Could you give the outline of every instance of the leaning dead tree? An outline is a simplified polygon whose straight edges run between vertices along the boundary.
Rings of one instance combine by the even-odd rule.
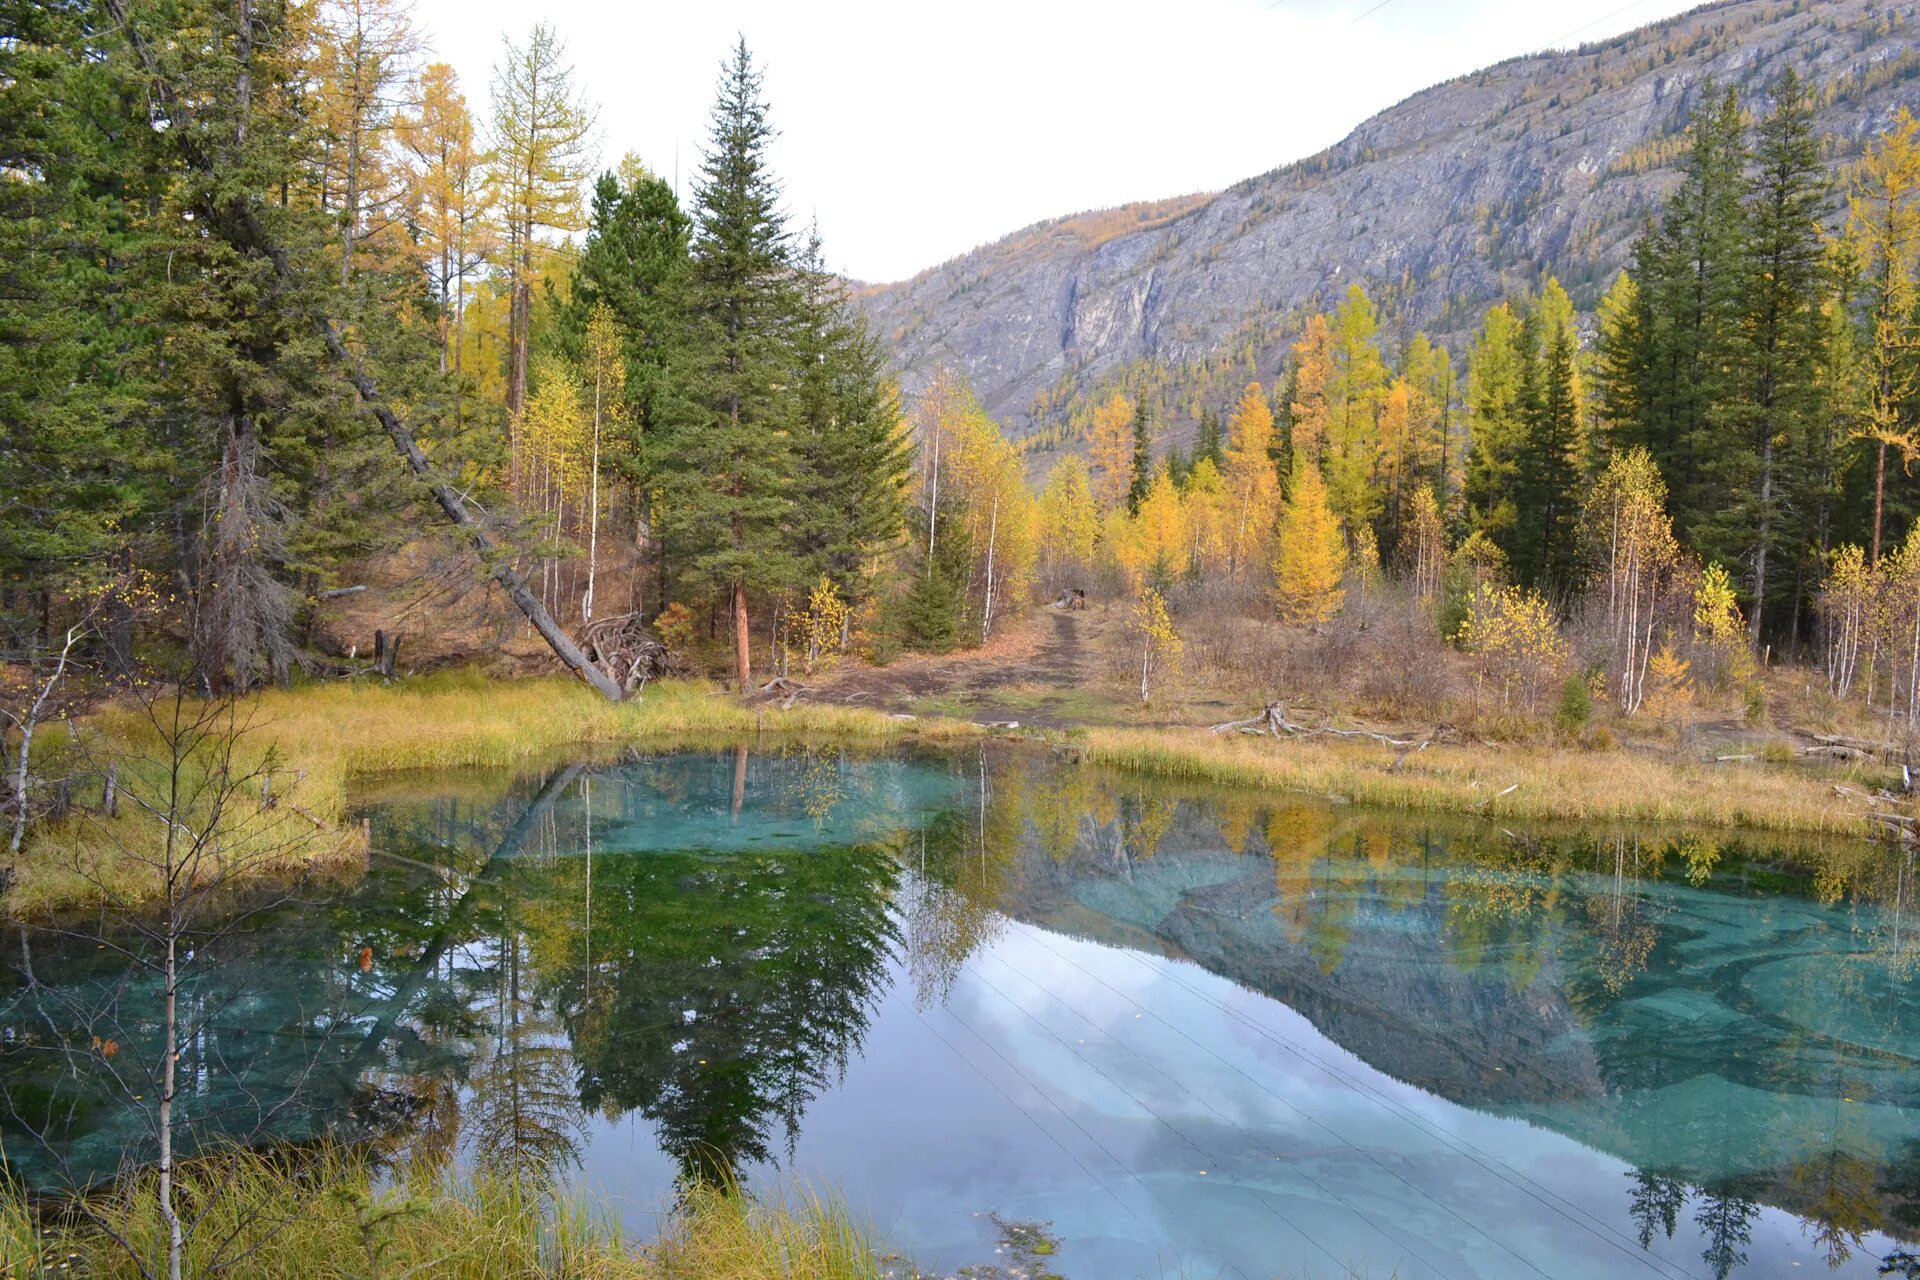
[[[1255,717],[1214,725],[1211,731],[1216,734],[1233,733],[1280,738],[1329,737],[1372,740],[1395,750],[1397,754],[1392,767],[1397,768],[1408,756],[1420,753],[1436,743],[1452,740],[1456,734],[1451,725],[1439,724],[1423,738],[1400,738],[1372,731],[1303,725],[1289,719],[1285,703],[1276,702],[1266,705]]]
[[[310,318],[330,357],[339,364],[364,405],[385,430],[395,448],[451,524],[458,528],[494,579],[566,666],[611,700],[619,701],[626,695],[621,683],[592,662],[542,605],[524,578],[501,551],[490,530],[472,514],[459,494],[434,469],[414,437],[379,390],[330,317],[316,314]],[[188,164],[210,178],[219,175],[215,154],[201,139],[192,104],[181,99],[149,41],[130,20],[126,0],[105,0],[107,9],[152,82],[153,95],[169,116],[170,130]],[[237,250],[266,256],[281,280],[292,281],[295,271],[286,249],[273,241],[246,197],[207,200],[207,224],[225,236]],[[223,184],[209,183],[209,191],[225,191]]]
[[[682,660],[651,634],[639,613],[628,613],[589,622],[579,633],[579,647],[589,662],[617,686],[622,698],[637,696],[653,679],[684,674]]]

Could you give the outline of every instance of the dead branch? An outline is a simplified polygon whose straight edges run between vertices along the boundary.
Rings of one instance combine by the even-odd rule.
[[[780,709],[784,711],[791,708],[800,698],[810,695],[814,692],[812,688],[783,676],[776,676],[760,687],[759,693],[765,696],[765,702],[780,699]]]
[[[1234,732],[1257,736],[1299,738],[1323,736],[1374,741],[1394,749],[1398,753],[1389,770],[1397,769],[1409,756],[1420,753],[1435,743],[1451,740],[1455,733],[1452,726],[1442,723],[1422,739],[1399,738],[1386,734],[1364,730],[1302,725],[1288,719],[1285,704],[1277,702],[1267,705],[1256,717],[1214,725],[1211,731],[1216,734]]]

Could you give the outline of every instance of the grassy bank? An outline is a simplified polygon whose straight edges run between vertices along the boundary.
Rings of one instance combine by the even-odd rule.
[[[762,740],[886,745],[906,741],[951,742],[978,734],[971,724],[930,718],[903,720],[862,708],[800,704],[788,710],[745,704],[702,682],[670,682],[652,686],[637,700],[615,705],[577,681],[557,677],[502,681],[471,672],[451,672],[394,685],[354,682],[265,691],[240,706],[238,764],[251,772],[272,751],[276,820],[256,825],[255,838],[289,845],[302,864],[355,866],[365,853],[358,830],[342,827],[350,785],[363,778],[413,769],[524,766],[571,751],[641,744],[677,745]],[[33,914],[98,898],[103,883],[128,900],[152,895],[152,877],[136,865],[107,869],[117,846],[138,849],[157,844],[165,826],[133,804],[122,804],[119,820],[109,823],[90,816],[36,832],[16,865],[7,904],[16,913]],[[152,725],[134,709],[110,706],[86,725],[95,757],[120,759],[123,784],[133,786],[144,772],[149,793],[161,791],[150,758],[165,754]]]
[[[1398,753],[1372,742],[1223,736],[1197,729],[1094,729],[1088,734],[1087,759],[1093,764],[1169,778],[1292,791],[1399,809],[1460,812],[1517,820],[1626,821],[1681,824],[1771,832],[1864,836],[1869,833],[1867,782],[1855,782],[1844,795],[1828,780],[1799,769],[1743,761],[1717,765],[1668,759],[1616,749],[1596,751],[1551,747],[1436,746],[1395,763]]]
[[[272,839],[285,842],[301,865],[356,869],[366,854],[359,831],[342,824],[349,789],[357,780],[419,768],[522,767],[572,751],[747,741],[846,743],[879,747],[909,741],[952,743],[974,739],[982,731],[971,723],[937,718],[897,719],[873,710],[831,705],[749,706],[701,682],[657,684],[636,702],[613,705],[577,682],[557,678],[499,681],[472,673],[451,673],[392,686],[355,683],[266,692],[244,704],[241,756],[254,763],[274,752]],[[1180,728],[1095,728],[1085,731],[1086,757],[1093,764],[1172,779],[1293,791],[1400,809],[1456,812],[1497,818],[1676,823],[1777,833],[1865,836],[1875,775],[1856,778],[1844,794],[1829,777],[1751,760],[1717,765],[1621,749],[1593,751],[1551,746],[1440,745],[1395,763],[1396,752],[1369,742],[1325,739],[1279,741]],[[8,904],[15,913],[34,914],[111,895],[130,900],[153,894],[152,874],[116,850],[158,843],[165,825],[130,804],[113,823],[90,816],[38,831],[15,866]],[[128,708],[110,708],[85,726],[100,753],[130,760],[155,752],[154,729]]]
[[[184,1275],[236,1274],[266,1280],[348,1277],[381,1280],[423,1275],[455,1280],[876,1280],[897,1275],[859,1224],[837,1202],[802,1196],[785,1208],[756,1204],[737,1193],[697,1187],[686,1192],[662,1223],[658,1238],[643,1247],[628,1243],[608,1216],[552,1190],[499,1182],[380,1187],[369,1169],[345,1157],[304,1160],[295,1175],[266,1157],[239,1155],[184,1166],[179,1201],[186,1214],[201,1215],[187,1244]],[[166,1232],[150,1175],[127,1194],[93,1204],[100,1223],[53,1205],[30,1206],[19,1195],[0,1196],[0,1276],[79,1274],[109,1280],[136,1280],[145,1266],[165,1274]]]

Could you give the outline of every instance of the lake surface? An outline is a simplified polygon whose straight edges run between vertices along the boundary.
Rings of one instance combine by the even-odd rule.
[[[194,955],[185,1108],[200,1136],[365,1139],[401,1168],[555,1168],[647,1234],[681,1174],[729,1171],[758,1193],[828,1185],[929,1274],[1009,1263],[998,1249],[1036,1222],[1058,1246],[1046,1264],[1071,1280],[1142,1276],[1669,1277],[1920,1274],[1906,1243],[1920,1238],[1920,1018],[1912,854],[1886,848],[1742,846],[1668,831],[1509,831],[1464,820],[1410,818],[1292,797],[1156,785],[1017,752],[926,756],[742,750],[652,755],[528,776],[434,775],[391,781],[362,797],[376,852],[364,877],[246,905]],[[18,930],[7,950],[0,1042],[6,1157],[35,1186],[102,1177],[150,1141],[142,1076],[153,1056],[154,980],[75,921]]]

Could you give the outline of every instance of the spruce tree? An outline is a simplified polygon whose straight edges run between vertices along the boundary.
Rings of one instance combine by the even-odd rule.
[[[1224,470],[1225,460],[1224,440],[1219,415],[1211,407],[1203,410],[1199,423],[1198,434],[1192,461],[1197,464],[1203,458],[1213,461],[1216,471]]]
[[[1757,144],[1758,170],[1748,202],[1743,311],[1732,398],[1724,410],[1725,437],[1720,440],[1713,487],[1720,499],[1711,515],[1701,520],[1697,547],[1705,558],[1747,565],[1750,633],[1758,642],[1768,621],[1769,588],[1790,569],[1787,482],[1801,467],[1798,459],[1783,455],[1792,442],[1806,438],[1805,418],[1816,410],[1823,248],[1819,222],[1827,192],[1808,100],[1797,76],[1790,68],[1775,86],[1775,107],[1760,127]]]
[[[660,479],[669,531],[690,583],[724,595],[733,622],[736,684],[743,692],[751,682],[749,595],[777,590],[794,585],[798,569],[789,530],[794,508],[796,400],[791,393],[796,318],[803,308],[791,237],[779,205],[779,189],[768,167],[768,149],[775,135],[749,53],[742,39],[720,80],[709,145],[697,179],[687,315],[688,409],[663,440]]]
[[[896,542],[904,530],[911,452],[902,421],[897,388],[886,372],[886,355],[868,330],[863,314],[850,304],[844,284],[822,264],[817,236],[810,237],[800,262],[803,305],[796,331],[798,421],[795,446],[798,472],[794,554],[803,561],[806,579],[829,576],[850,605],[864,601],[871,592],[866,567],[875,553]]]
[[[1527,402],[1526,435],[1517,460],[1514,536],[1506,547],[1520,581],[1553,596],[1574,589],[1578,566],[1576,522],[1580,504],[1581,446],[1573,332],[1568,325],[1555,326],[1538,361],[1532,361],[1534,386]]]
[[[1624,442],[1646,444],[1669,482],[1676,526],[1688,538],[1718,505],[1711,477],[1725,466],[1729,438],[1721,408],[1735,401],[1747,278],[1744,125],[1736,97],[1731,90],[1715,101],[1709,84],[1690,125],[1690,148],[1680,186],[1670,201],[1660,230],[1637,246],[1636,274],[1647,324],[1641,327],[1639,422]]]
[[[1128,512],[1137,515],[1141,504],[1152,484],[1154,469],[1153,465],[1151,419],[1145,396],[1141,395],[1135,402],[1132,420],[1132,434],[1131,477],[1127,495]]]

